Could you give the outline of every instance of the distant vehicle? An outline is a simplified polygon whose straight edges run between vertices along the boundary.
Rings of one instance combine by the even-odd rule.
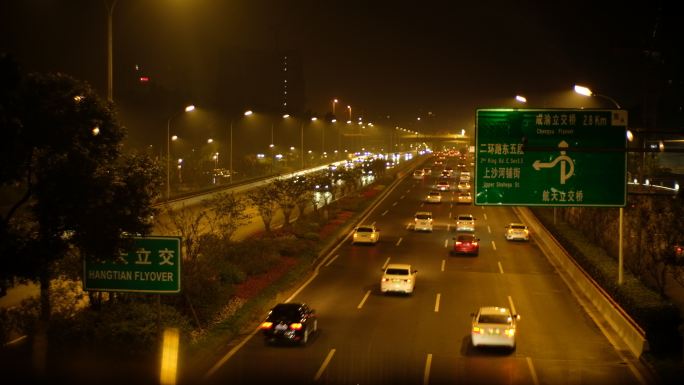
[[[430,191],[427,196],[425,201],[428,203],[441,203],[442,199],[441,193],[438,191]]]
[[[472,203],[472,196],[470,192],[460,192],[457,199],[458,199],[458,203],[463,203],[468,204]]]
[[[309,336],[317,331],[317,316],[314,309],[309,308],[305,303],[280,303],[273,307],[260,327],[267,343],[278,341],[284,341],[303,344],[304,345],[308,343]]]
[[[469,182],[464,181],[460,181],[457,186],[458,190],[462,192],[466,192],[470,190],[471,186]]]
[[[414,221],[414,231],[427,231],[432,232],[433,228],[432,222],[433,222],[432,216],[431,212],[424,211],[420,211],[415,214]]]
[[[415,170],[413,173],[413,177],[414,179],[418,179],[422,180],[424,178],[424,174],[423,170]]]
[[[528,228],[525,224],[519,223],[511,223],[506,226],[505,236],[506,240],[516,240],[529,241],[529,232]]]
[[[469,179],[468,180],[470,179],[471,175],[469,171],[461,171],[460,173],[460,177],[463,178],[465,177]]]
[[[477,312],[472,314],[471,340],[474,347],[485,346],[504,346],[515,350],[516,344],[516,324],[520,317],[516,314],[512,314],[508,308],[500,307],[493,307],[481,307]]]
[[[461,214],[457,216],[456,223],[456,231],[468,231],[472,232],[475,231],[475,217],[471,214]]]
[[[362,225],[355,228],[353,235],[352,244],[361,243],[367,243],[376,244],[379,240],[380,234],[378,229],[373,225]]]
[[[380,287],[381,286],[381,293],[398,292],[409,294],[413,293],[415,285],[417,270],[413,270],[410,264],[388,264],[387,266],[383,271]]]
[[[479,239],[472,233],[461,233],[453,238],[454,244],[452,254],[460,254],[479,255]]]
[[[428,176],[426,175],[431,175],[432,173],[432,169],[430,168],[425,168],[423,169],[424,175]]]
[[[470,182],[470,175],[465,175],[461,174],[459,177],[459,182]]]
[[[449,191],[450,189],[450,184],[446,181],[440,181],[436,184],[436,188],[441,191]]]

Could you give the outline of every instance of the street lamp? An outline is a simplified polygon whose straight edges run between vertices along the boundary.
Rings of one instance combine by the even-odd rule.
[[[332,100],[332,114],[334,117],[335,113],[335,106],[337,102],[338,104],[338,98],[337,100],[336,98]]]
[[[523,96],[521,95],[516,95],[515,97],[516,101],[520,102],[521,103],[527,103],[527,99]]]
[[[587,87],[579,85],[575,85],[574,87],[574,91],[579,94],[586,96],[595,96],[604,98],[610,101],[614,104],[617,109],[621,109],[621,107],[617,102],[616,100],[610,97],[605,95],[599,94],[593,92]]]
[[[623,282],[623,266],[624,262],[623,249],[623,230],[624,212],[624,208],[620,206],[619,211],[619,235],[618,252],[619,256],[618,263],[618,283],[620,286]],[[574,85],[574,91],[579,94],[586,96],[595,96],[602,97],[610,101],[614,104],[617,109],[622,109],[618,102],[614,99],[610,97],[605,95],[599,94],[593,92],[587,87],[579,85]],[[628,130],[627,135],[632,134]]]
[[[107,0],[105,4],[107,8],[107,39],[108,43],[107,50],[107,100],[112,103],[113,100],[113,47],[112,24],[112,20],[113,16],[114,8],[118,0]]]
[[[229,132],[229,147],[230,145],[229,152],[229,183],[232,183],[233,173],[233,119],[231,119],[229,127],[230,131]],[[249,110],[246,110],[243,114],[243,116],[249,116],[253,114],[253,111]]]
[[[184,110],[177,113],[171,116],[167,121],[167,131],[166,140],[167,144],[166,165],[166,171],[167,176],[166,185],[167,189],[166,194],[166,199],[168,200],[170,196],[170,141],[171,143],[170,128],[171,120],[184,112],[190,112],[195,109],[195,105],[186,106]]]

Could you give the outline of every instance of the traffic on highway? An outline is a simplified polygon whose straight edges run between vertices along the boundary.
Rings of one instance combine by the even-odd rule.
[[[473,166],[456,167],[461,156],[430,157],[425,164],[432,172],[419,178],[411,172],[394,186],[390,194],[361,221],[380,233],[374,242],[360,242],[350,235],[317,266],[317,274],[282,303],[303,304],[315,311],[316,323],[306,335],[306,344],[264,344],[263,326],[225,347],[224,354],[204,376],[208,383],[440,384],[474,383],[538,384],[545,383],[587,384],[600,383],[636,384],[645,382],[634,363],[626,361],[562,281],[512,207],[476,206],[459,202],[457,189],[443,190],[441,203],[429,203],[424,198],[435,188],[446,165],[458,168],[449,178],[457,185],[461,173]],[[468,236],[470,241],[477,240],[477,252],[454,253],[459,236]],[[416,228],[416,212],[431,212],[431,232]],[[457,230],[457,218],[471,217],[474,224]],[[289,334],[299,342],[304,334],[297,329]],[[265,342],[273,340],[269,331]]]

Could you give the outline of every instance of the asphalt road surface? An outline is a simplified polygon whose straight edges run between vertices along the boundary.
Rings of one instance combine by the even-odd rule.
[[[226,355],[206,376],[207,383],[234,384],[262,383],[281,384],[622,384],[637,384],[642,382],[585,311],[535,244],[534,233],[530,242],[507,242],[504,237],[504,225],[519,220],[511,207],[477,206],[455,203],[456,194],[448,192],[440,205],[421,202],[434,185],[438,167],[432,176],[419,181],[408,176],[365,221],[380,227],[381,239],[377,246],[353,245],[348,241],[333,253],[320,268],[319,274],[294,296],[291,302],[305,302],[317,310],[319,330],[306,346],[267,346],[259,332],[241,336],[225,349]],[[470,314],[481,306],[502,306],[513,308],[519,315],[516,350],[473,348],[470,343]],[[379,289],[381,268],[388,263],[410,263],[418,270],[414,295],[383,295]],[[476,233],[481,240],[480,256],[450,256],[456,214],[471,213],[476,217]],[[414,232],[410,226],[416,211],[432,211],[435,225],[432,233]]]

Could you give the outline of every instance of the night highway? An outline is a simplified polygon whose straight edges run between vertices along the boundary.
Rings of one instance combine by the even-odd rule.
[[[635,384],[644,381],[633,366],[625,361],[574,297],[536,245],[534,233],[530,242],[507,242],[504,237],[505,224],[520,221],[511,207],[487,207],[453,203],[455,192],[446,193],[441,205],[421,202],[435,183],[437,172],[421,181],[406,177],[363,222],[374,223],[382,231],[378,245],[351,245],[349,238],[321,264],[318,276],[291,298],[289,302],[305,302],[318,312],[318,331],[306,346],[266,346],[260,332],[238,338],[225,348],[225,356],[204,377],[210,383],[428,384],[491,383],[524,384],[558,383],[575,384]],[[521,315],[517,335],[517,349],[473,348],[470,344],[471,314],[481,306],[507,306]],[[408,263],[418,270],[414,295],[384,295],[379,290],[380,269],[388,263]],[[453,246],[454,216],[470,212],[476,217],[476,233],[481,240],[479,256],[451,256],[449,251]],[[410,227],[415,211],[433,211],[434,232],[414,232]]]

